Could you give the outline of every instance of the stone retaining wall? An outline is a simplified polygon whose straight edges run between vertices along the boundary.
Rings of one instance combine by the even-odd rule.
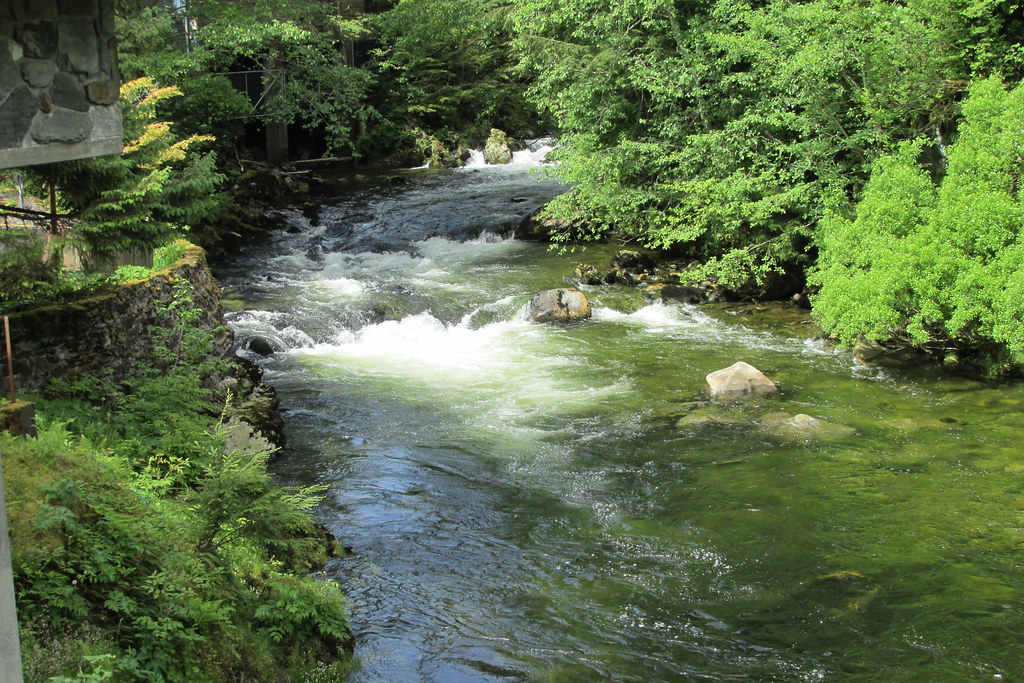
[[[0,0],[0,168],[34,165],[121,152],[122,127],[119,103],[119,77],[114,38],[114,0]]]
[[[230,331],[225,327],[220,302],[220,288],[207,265],[205,253],[201,248],[188,244],[183,258],[165,270],[159,271],[147,279],[130,281],[112,292],[68,304],[43,308],[10,316],[17,392],[42,393],[52,378],[68,378],[90,373],[120,380],[128,376],[141,358],[146,357],[152,349],[151,327],[161,322],[160,308],[174,299],[176,285],[182,282],[190,283],[193,303],[202,313],[197,325],[208,331],[219,330],[212,353],[226,358],[231,352],[233,339]],[[6,376],[0,384],[6,388]]]

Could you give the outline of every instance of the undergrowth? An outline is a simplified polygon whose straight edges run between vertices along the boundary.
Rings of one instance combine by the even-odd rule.
[[[0,313],[11,313],[48,305],[64,303],[108,292],[127,281],[149,277],[155,272],[172,266],[184,256],[184,243],[179,241],[154,250],[154,264],[152,268],[141,266],[119,266],[112,273],[65,269],[59,259],[54,258],[42,235],[28,231],[0,232]]]
[[[116,383],[98,376],[54,385],[55,396],[38,404],[40,432],[34,440],[1,435],[19,616],[27,681],[221,681],[340,680],[347,672],[349,636],[342,595],[335,583],[311,575],[334,551],[309,513],[318,502],[319,489],[278,487],[266,470],[268,453],[225,450],[226,428],[202,381],[212,372],[223,371],[223,362],[208,355],[212,335],[193,325],[194,314],[184,293],[164,311],[165,322],[153,328],[154,353],[127,382]]]

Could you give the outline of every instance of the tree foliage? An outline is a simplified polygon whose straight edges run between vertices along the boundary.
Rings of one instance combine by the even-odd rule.
[[[360,20],[344,16],[333,4],[300,0],[261,0],[243,3],[194,0],[187,5],[187,15],[148,2],[127,6],[121,11],[120,34],[128,39],[120,49],[127,74],[153,77],[162,85],[177,85],[190,96],[170,110],[186,134],[213,134],[228,140],[236,140],[241,118],[253,115],[264,121],[298,123],[323,131],[330,151],[351,150],[370,81],[369,73],[347,62],[342,49],[344,43],[360,37],[364,31]],[[265,91],[254,102],[235,91],[226,74],[235,71],[251,71]]]
[[[507,18],[509,7],[507,0],[401,0],[391,10],[374,17],[371,23],[377,43],[367,67],[376,79],[372,102],[376,116],[370,123],[370,137],[364,143],[380,148],[409,147],[435,139],[444,140],[450,144],[481,145],[493,127],[522,135],[537,130],[536,115],[523,96],[524,80],[517,71],[510,47],[511,35]]]
[[[896,3],[867,0],[772,1],[760,3],[731,0],[684,3],[671,0],[632,0],[614,3],[595,0],[517,0],[513,14],[521,63],[532,75],[531,97],[556,120],[564,136],[558,172],[574,189],[551,206],[551,213],[631,235],[655,247],[677,246],[706,259],[721,259],[731,275],[791,263],[807,265],[814,226],[834,198],[857,194],[873,160],[903,140],[926,136],[940,148],[951,134],[961,95],[975,63],[1015,65],[1019,50],[991,17],[995,2],[923,0]]]
[[[180,138],[173,133],[171,123],[157,120],[157,108],[165,99],[181,95],[176,88],[157,86],[152,79],[143,78],[123,84],[121,92],[125,142],[122,154],[33,168],[32,175],[38,187],[51,182],[58,188],[58,210],[73,217],[72,235],[84,241],[93,254],[99,256],[134,246],[160,247],[191,226],[215,216],[226,198],[217,191],[224,177],[216,170],[214,154],[198,150],[212,138],[196,135]]]
[[[921,141],[905,143],[896,153],[878,160],[853,218],[832,213],[822,226],[820,264],[813,278],[821,289],[814,303],[815,313],[824,326],[847,344],[862,338],[881,340],[904,338],[915,344],[955,348],[996,348],[1004,360],[1024,361],[1024,281],[1020,276],[1024,262],[1024,204],[1020,194],[1024,160],[1024,85],[1007,91],[1000,79],[994,77],[974,83],[964,104],[958,139],[949,149],[948,168],[938,184],[919,162]]]

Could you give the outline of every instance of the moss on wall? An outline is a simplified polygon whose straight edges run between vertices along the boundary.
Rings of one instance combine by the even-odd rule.
[[[205,252],[200,248],[187,243],[182,259],[145,279],[129,281],[112,292],[66,304],[46,307],[10,316],[16,382],[19,392],[42,393],[53,378],[72,378],[88,373],[120,380],[130,375],[138,362],[151,354],[153,347],[152,327],[161,323],[161,310],[174,299],[178,286],[187,282],[194,306],[201,312],[196,324],[203,329],[217,332],[211,353],[224,358],[231,352],[233,336],[225,326],[220,303],[220,288],[208,267]]]

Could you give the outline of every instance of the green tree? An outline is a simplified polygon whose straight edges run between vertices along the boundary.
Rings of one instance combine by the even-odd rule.
[[[536,115],[523,98],[524,80],[516,71],[510,47],[511,36],[507,19],[509,4],[506,0],[401,0],[392,9],[375,17],[371,24],[378,44],[367,67],[373,72],[377,81],[371,98],[377,119],[371,121],[370,135],[364,144],[382,149],[428,147],[432,139],[441,139],[453,147],[459,144],[466,146],[482,144],[490,129],[495,127],[521,136],[536,131]]]
[[[600,0],[516,0],[514,16],[522,67],[532,74],[531,98],[556,121],[564,137],[557,174],[574,186],[548,208],[553,215],[590,222],[596,234],[613,230],[657,247],[674,246],[706,259],[721,278],[732,281],[785,266],[806,266],[814,255],[807,252],[814,226],[833,197],[858,193],[873,160],[902,140],[928,136],[943,150],[964,86],[975,62],[1005,63],[1012,50],[990,20],[992,2],[921,0],[893,3],[874,0],[813,0],[808,2],[723,0],[689,3],[666,0],[631,0],[613,3]]]
[[[133,246],[150,247],[162,246],[191,226],[216,216],[225,199],[217,190],[224,177],[215,170],[215,159],[211,153],[200,153],[197,148],[210,141],[210,137],[190,136],[182,139],[174,135],[169,122],[157,120],[157,106],[166,99],[181,94],[175,88],[158,88],[151,79],[143,78],[123,84],[121,91],[125,144],[122,154],[34,168],[32,174],[38,184],[53,182],[58,189],[58,208],[73,218],[72,236],[85,242],[92,254],[100,256]]]
[[[852,218],[832,213],[823,224],[820,240],[820,263],[812,279],[821,289],[813,301],[814,312],[824,328],[849,345],[863,338],[877,340],[901,339],[915,345],[943,349],[964,349],[990,355],[999,370],[1024,360],[1024,331],[1019,323],[1024,313],[1024,282],[1019,275],[1024,264],[1024,202],[1021,197],[1021,180],[1024,169],[1024,85],[1007,91],[1001,80],[994,77],[974,83],[963,106],[963,117],[955,143],[949,147],[947,170],[938,185],[919,161],[921,142],[905,143],[896,154],[879,159]]]
[[[259,0],[252,2],[219,2],[212,0],[191,0],[184,15],[150,2],[125,3],[121,10],[120,35],[127,37],[120,49],[127,74],[134,76],[150,76],[163,85],[176,85],[189,95],[168,111],[186,134],[211,134],[232,140],[237,139],[241,118],[250,114],[252,107],[247,98],[234,90],[224,73],[235,70],[270,71],[277,84],[268,91],[256,113],[262,120],[300,124],[324,131],[331,152],[352,148],[370,80],[369,74],[347,63],[341,47],[364,32],[360,20],[346,16],[335,4],[298,0]],[[182,36],[183,20],[189,21],[189,43]]]

